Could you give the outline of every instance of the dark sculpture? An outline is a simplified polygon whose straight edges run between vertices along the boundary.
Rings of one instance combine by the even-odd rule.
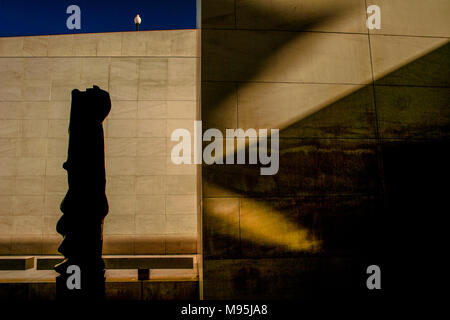
[[[95,85],[85,91],[73,90],[70,116],[68,154],[67,161],[62,165],[68,175],[68,191],[60,206],[63,215],[58,222],[56,229],[64,238],[58,250],[66,259],[54,268],[60,274],[57,278],[57,298],[62,300],[75,298],[88,299],[103,299],[105,290],[104,263],[102,256],[102,238],[103,221],[109,209],[105,191],[106,179],[105,174],[103,121],[109,113],[111,108],[111,101],[108,93]],[[67,279],[72,275],[67,273],[67,268],[72,265],[76,265],[80,268],[81,289],[70,289],[67,285]]]

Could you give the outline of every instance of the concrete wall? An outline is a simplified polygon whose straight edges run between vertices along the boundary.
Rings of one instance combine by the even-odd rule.
[[[444,160],[433,163],[416,156],[436,141],[448,145],[450,116],[448,71],[450,26],[447,16],[450,11],[450,1],[371,0],[319,1],[312,0],[203,0],[202,6],[202,116],[205,128],[280,128],[280,170],[276,176],[259,176],[259,166],[242,165],[238,166],[217,165],[203,166],[203,277],[202,289],[204,299],[293,299],[342,295],[346,293],[366,292],[366,266],[377,264],[391,271],[409,247],[420,248],[412,231],[421,226],[410,224],[429,209],[430,197],[417,196],[425,187],[435,191],[433,180],[426,180],[424,172],[433,168],[433,174],[446,167]],[[369,32],[366,26],[366,7],[372,4],[381,6],[382,29]],[[397,191],[405,187],[405,180],[413,192],[407,195]],[[414,152],[403,152],[403,146],[412,146]],[[415,242],[413,246],[394,245],[408,241]],[[430,155],[442,154],[435,151],[444,149],[441,143]],[[394,174],[403,167],[402,175]],[[424,209],[420,214],[414,207]]]
[[[112,111],[104,123],[106,155],[107,191],[111,211],[105,220],[104,233],[105,237],[104,254],[155,254],[196,252],[197,226],[197,186],[195,166],[174,166],[170,160],[170,134],[174,128],[191,128],[197,116],[198,34],[196,30],[162,31],[0,38],[0,254],[54,254],[61,238],[54,229],[60,216],[59,205],[67,189],[67,178],[62,166],[67,154],[68,135],[67,131],[71,92],[75,87],[83,90],[95,84],[108,91],[112,100]]]

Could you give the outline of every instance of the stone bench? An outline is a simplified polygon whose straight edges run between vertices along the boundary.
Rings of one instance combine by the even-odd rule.
[[[34,257],[21,257],[7,256],[4,256],[0,257],[0,270],[5,271],[5,270],[9,271],[16,270],[26,270],[34,268],[35,262],[35,261]]]
[[[183,256],[178,257],[174,256],[167,257],[163,256],[104,256],[105,268],[108,269],[138,269],[138,280],[149,280],[150,276],[150,270],[155,269],[194,269],[194,257],[190,256],[189,257]],[[53,270],[55,265],[63,261],[62,257],[58,256],[52,257],[36,257],[36,270]]]

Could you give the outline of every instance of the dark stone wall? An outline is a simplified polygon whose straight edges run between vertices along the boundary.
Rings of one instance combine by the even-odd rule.
[[[448,161],[450,110],[449,106],[450,96],[448,72],[450,52],[449,45],[444,45],[373,82],[369,81],[315,112],[280,129],[280,169],[276,176],[261,176],[257,165],[202,165],[203,207],[203,298],[208,299],[294,299],[368,295],[366,268],[373,263],[381,267],[384,291],[395,293],[417,269],[405,267],[414,255],[427,250],[428,231],[434,230],[446,208],[444,184]],[[270,64],[269,58],[303,31],[329,17],[330,12],[317,13],[278,25],[297,32],[272,31],[283,34],[273,41],[273,33],[262,30],[249,31],[238,23],[245,25],[245,16],[238,11],[248,13],[254,1],[212,1],[202,1],[203,26],[202,35],[202,110],[203,128],[247,128],[240,119],[253,116],[240,103],[245,97],[245,86],[255,81],[255,75]],[[309,250],[299,250],[282,241],[282,235],[264,241],[253,234],[255,226],[263,230],[270,230],[277,218],[281,222],[274,232],[291,230],[283,222],[309,231],[306,240],[316,240],[320,245]],[[240,45],[246,37],[254,51],[251,60],[241,56],[246,54]],[[266,22],[270,29],[285,19],[275,14]],[[254,213],[262,210],[273,219],[255,221]],[[273,113],[283,112],[283,108],[273,103]],[[263,91],[256,91],[250,99],[258,99]],[[292,91],[305,85],[299,82],[297,87],[290,83]],[[254,119],[266,116],[254,112]],[[262,17],[257,7],[254,15]],[[372,55],[367,62],[373,66]],[[267,46],[261,45],[267,37]],[[425,262],[418,262],[422,268]]]

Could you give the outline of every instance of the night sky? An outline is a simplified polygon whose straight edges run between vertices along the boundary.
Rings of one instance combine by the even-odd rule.
[[[139,30],[196,29],[196,0],[30,0],[26,1],[16,0],[0,0],[0,36],[50,35],[55,34],[88,33],[130,31],[135,31],[135,26],[133,20],[138,12],[143,20]],[[71,5],[78,5],[81,10],[81,30],[69,30],[66,26],[66,20],[71,15],[66,13],[66,8]]]

